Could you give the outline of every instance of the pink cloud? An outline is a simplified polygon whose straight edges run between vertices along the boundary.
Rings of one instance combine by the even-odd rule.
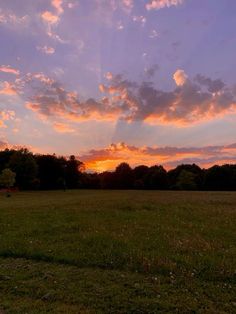
[[[9,11],[5,12],[3,12],[0,8],[0,24],[2,24],[9,27],[19,28],[20,27],[26,27],[28,24],[29,20],[29,16],[27,15],[20,17]]]
[[[42,47],[38,46],[37,49],[38,50],[46,54],[54,54],[55,53],[55,49],[52,47],[44,46]]]
[[[48,11],[46,11],[42,13],[41,16],[42,19],[49,24],[54,24],[58,23],[59,19],[60,18],[56,15],[55,15]]]
[[[7,124],[6,126],[5,121],[14,120],[15,118],[15,112],[12,110],[3,110],[1,111],[0,109],[0,128],[7,128]]]
[[[162,9],[166,7],[168,8],[172,6],[176,6],[181,4],[185,1],[183,0],[152,0],[147,4],[146,5],[146,9],[149,10],[158,10]]]
[[[186,74],[183,70],[179,69],[173,74],[173,79],[174,79],[177,86],[182,86],[186,83],[187,79],[188,78]]]
[[[16,87],[14,86],[15,85],[6,81],[4,81],[2,85],[3,85],[2,88],[0,86],[0,94],[5,95],[13,96],[18,94]]]
[[[60,133],[71,133],[75,131],[75,130],[68,125],[68,124],[57,122],[56,121],[53,125],[54,130],[55,130]]]
[[[7,65],[4,65],[0,66],[0,72],[8,73],[10,74],[19,75],[20,73],[21,72],[17,69],[10,67],[12,66]]]
[[[33,93],[27,101],[27,108],[33,110],[45,119],[55,117],[60,117],[66,120],[80,121],[89,120],[106,120],[115,121],[121,119],[129,122],[136,121],[144,121],[150,124],[166,124],[171,123],[180,126],[206,121],[232,113],[236,113],[236,97],[234,89],[226,86],[220,79],[214,80],[197,75],[193,80],[187,79],[187,75],[182,70],[174,77],[178,85],[172,91],[165,91],[155,88],[151,82],[136,83],[125,79],[120,75],[115,76],[110,73],[107,78],[109,84],[100,84],[99,88],[103,96],[98,100],[90,98],[84,101],[80,101],[76,92],[67,91],[62,85],[55,81],[38,74],[38,89],[40,92]],[[31,80],[37,77],[31,77]]]
[[[63,1],[61,0],[52,0],[51,5],[52,3],[52,5],[56,10],[58,14],[59,15],[63,13],[64,11],[63,6],[62,8]]]

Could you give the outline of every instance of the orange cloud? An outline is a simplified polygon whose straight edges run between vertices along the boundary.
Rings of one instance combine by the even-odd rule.
[[[10,74],[19,75],[20,73],[20,71],[11,67],[12,66],[7,65],[3,65],[1,66],[0,67],[0,72],[8,73]]]
[[[41,14],[41,18],[42,18],[44,22],[48,23],[50,25],[56,24],[58,23],[60,19],[60,15],[64,12],[64,10],[62,6],[63,2],[62,0],[52,0],[51,3],[51,4],[54,8],[56,10],[56,14],[51,13],[50,11],[46,11]],[[51,32],[51,30],[49,30],[48,33],[49,35]]]
[[[0,112],[0,128],[7,128],[7,125],[3,122],[7,121],[16,119],[15,118],[15,112],[12,110],[3,110],[1,111]]]
[[[54,129],[58,132],[61,133],[70,133],[76,131],[68,125],[63,123],[57,122],[56,121],[53,125]]]
[[[3,82],[3,86],[0,90],[0,94],[12,96],[13,94],[13,96],[18,94],[16,87],[11,83],[10,83],[6,81]]]
[[[173,74],[173,78],[175,81],[177,86],[183,86],[186,82],[188,77],[187,76],[183,70],[179,69]]]
[[[46,11],[41,14],[41,18],[46,22],[50,24],[55,24],[59,21],[59,17],[56,15],[55,15],[48,11]]]
[[[221,146],[191,147],[137,147],[128,145],[124,143],[119,143],[117,144],[112,144],[108,147],[103,149],[91,150],[87,153],[79,157],[85,164],[87,169],[100,172],[107,170],[114,170],[117,165],[122,162],[128,162],[133,167],[142,164],[150,166],[160,164],[164,166],[168,169],[172,168],[181,163],[197,163],[202,166],[206,165],[210,166],[216,163],[236,162],[236,144]]]
[[[182,70],[175,73],[175,79],[178,85],[173,90],[167,91],[155,88],[151,82],[145,82],[139,83],[130,81],[124,78],[120,75],[113,76],[110,72],[107,76],[107,84],[100,84],[99,87],[102,97],[97,100],[90,98],[82,102],[79,98],[76,92],[67,91],[61,84],[54,80],[49,78],[42,73],[32,74],[27,75],[25,81],[27,84],[28,98],[26,102],[27,108],[32,110],[38,114],[42,119],[49,119],[54,117],[58,117],[68,120],[77,121],[94,120],[111,121],[124,120],[128,122],[139,121],[144,121],[150,124],[174,124],[182,127],[191,124],[210,120],[221,117],[227,114],[236,113],[236,92],[234,88],[226,87],[224,83],[219,79],[214,80],[200,75],[197,75],[193,80],[187,79],[187,75]],[[149,75],[149,76],[156,72],[156,66]],[[32,85],[38,87],[32,89]],[[34,79],[38,82],[33,83]]]
[[[52,5],[57,11],[58,15],[62,14],[64,11],[62,6],[63,2],[62,0],[52,0],[51,5],[52,3]]]

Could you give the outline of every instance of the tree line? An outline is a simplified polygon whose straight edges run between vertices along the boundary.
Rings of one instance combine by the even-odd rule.
[[[43,190],[60,189],[75,189],[79,188],[83,189],[140,189],[163,190],[173,189],[174,190],[227,190],[236,191],[236,164],[226,164],[221,166],[215,165],[207,169],[203,169],[195,164],[183,164],[178,166],[174,169],[167,171],[160,165],[155,165],[150,167],[143,165],[138,166],[132,169],[127,163],[122,163],[116,167],[115,171],[107,171],[100,173],[89,173],[85,171],[84,164],[78,160],[73,155],[68,158],[47,154],[35,154],[24,148],[20,149],[6,149],[0,152],[0,186],[3,188],[14,186],[22,190],[33,190],[39,189]]]

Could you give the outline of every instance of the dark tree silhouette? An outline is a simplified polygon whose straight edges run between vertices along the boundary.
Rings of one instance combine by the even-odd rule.
[[[193,174],[194,176],[194,181],[196,185],[196,189],[202,190],[204,173],[202,169],[198,166],[195,164],[182,164],[173,169],[168,172],[169,183],[170,189],[178,189],[180,188],[179,185],[177,186],[178,179],[180,174],[183,170],[187,171]]]
[[[197,188],[196,178],[196,174],[190,171],[183,169],[180,173],[177,179],[176,185],[177,189],[182,190],[196,190]]]
[[[161,166],[157,166],[157,165],[149,168],[148,172],[145,176],[144,179],[145,187],[148,189],[160,189],[158,190],[168,189],[169,185],[168,184],[168,178],[166,170]]]
[[[228,164],[221,166],[216,165],[208,169],[202,169],[195,164],[183,164],[167,172],[162,166],[157,166],[148,167],[144,165],[137,166],[133,169],[126,163],[122,163],[112,172],[107,171],[99,174],[95,173],[87,173],[84,171],[84,164],[73,155],[67,158],[61,156],[51,155],[34,154],[24,148],[7,150],[0,151],[0,174],[4,168],[8,168],[16,174],[16,181],[15,186],[21,189],[65,189],[66,187],[72,189],[77,188],[96,189],[100,188],[105,189],[156,189],[161,190],[165,189],[198,190],[231,190],[236,191],[236,164]]]
[[[114,174],[115,176],[115,187],[119,189],[131,189],[133,186],[133,173],[131,167],[126,163],[120,163],[122,164],[118,165],[116,169]]]
[[[145,183],[145,179],[147,176],[149,169],[150,168],[144,165],[142,165],[135,167],[133,170],[133,180],[134,178],[133,187],[136,189],[144,189],[146,188]]]
[[[236,190],[236,165],[227,165],[219,166],[215,165],[205,171],[204,185],[204,189],[209,190]]]
[[[37,182],[37,180],[38,166],[32,153],[27,150],[27,149],[24,148],[17,151],[14,151],[9,160],[8,165],[9,168],[16,173],[16,185],[21,189],[32,189]]]

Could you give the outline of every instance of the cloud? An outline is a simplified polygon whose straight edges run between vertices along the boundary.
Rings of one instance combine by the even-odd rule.
[[[132,21],[133,19],[133,22],[139,23],[143,26],[144,26],[147,20],[146,17],[145,17],[141,15],[139,16],[133,16]]]
[[[124,29],[124,25],[123,25],[122,21],[118,21],[117,26],[116,25],[117,30],[123,30]]]
[[[58,15],[61,15],[64,11],[63,6],[62,8],[63,1],[61,0],[52,0],[51,4],[56,10]]]
[[[72,9],[78,5],[78,2],[69,2],[67,6],[68,6],[69,9]]]
[[[188,124],[201,121],[208,120],[231,113],[236,113],[236,97],[234,90],[228,87],[223,87],[216,93],[205,90],[204,86],[188,79],[186,74],[182,71],[177,71],[174,76],[178,87],[171,91],[164,91],[155,88],[151,82],[147,82],[137,83],[126,80],[119,76],[115,77],[108,86],[102,85],[99,89],[107,95],[107,103],[112,107],[119,108],[121,113],[119,118],[129,121],[145,121],[151,123],[174,123],[180,125]]]
[[[159,35],[159,33],[154,29],[152,30],[151,31],[149,35],[149,38],[154,39],[152,38],[157,38]]]
[[[134,0],[122,0],[123,5],[128,8],[131,9],[133,8],[134,4]]]
[[[0,128],[7,128],[6,124],[4,123],[5,121],[14,120],[15,118],[15,112],[12,110],[0,110]]]
[[[85,164],[87,169],[98,171],[113,170],[120,162],[128,162],[133,167],[142,164],[150,166],[158,164],[163,164],[167,169],[172,168],[181,163],[197,163],[202,166],[209,166],[215,163],[221,164],[227,162],[236,162],[236,145],[234,144],[223,146],[188,147],[139,147],[128,145],[124,143],[116,143],[104,148],[89,151],[79,157]]]
[[[41,47],[42,46],[37,46],[37,50],[38,50],[46,54],[54,54],[55,53],[55,49],[52,47],[45,46]]]
[[[223,89],[223,88],[225,85],[220,79],[212,80],[212,79],[199,74],[195,77],[195,81],[204,86],[206,86],[207,90],[210,92],[214,93],[218,92]]]
[[[159,10],[167,7],[168,8],[172,6],[176,6],[180,5],[185,1],[183,0],[152,0],[147,4],[146,5],[146,9],[149,10]]]
[[[133,9],[134,5],[134,0],[118,0],[118,6],[120,6],[120,7],[126,14],[130,14]],[[115,5],[114,8],[116,9]]]
[[[13,95],[18,95],[18,92],[16,86],[12,83],[6,82],[8,81],[4,81],[0,86],[0,94],[4,95],[15,96]]]
[[[53,127],[57,132],[62,133],[71,133],[75,131],[73,128],[72,128],[67,124],[62,123],[58,122],[55,122],[53,125]]]
[[[155,88],[151,82],[143,82],[139,83],[130,81],[125,79],[120,75],[109,75],[107,84],[100,84],[99,88],[102,94],[101,98],[97,100],[91,98],[81,102],[76,92],[67,91],[61,84],[38,73],[36,88],[29,90],[27,104],[27,108],[33,110],[45,119],[52,117],[62,117],[67,120],[77,121],[90,120],[111,120],[109,121],[124,120],[129,122],[136,121],[144,121],[147,123],[164,124],[169,123],[181,126],[213,119],[231,113],[236,113],[236,97],[234,89],[220,84],[218,80],[213,80],[209,79],[213,85],[209,88],[216,90],[214,82],[217,81],[217,92],[210,92],[204,85],[199,83],[194,80],[187,79],[187,75],[181,70],[177,70],[174,75],[177,87],[170,91],[166,91]],[[29,78],[31,85],[36,76]]]
[[[154,77],[156,73],[159,69],[159,66],[156,64],[154,64],[154,65],[148,68],[145,68],[145,73],[148,79],[150,79]]]
[[[42,19],[49,24],[54,24],[58,23],[59,19],[59,16],[57,15],[55,15],[48,11],[46,11],[42,13],[41,16]]]
[[[180,69],[176,71],[173,75],[173,79],[174,79],[177,86],[183,86],[186,82],[188,77],[187,76],[185,72],[183,71],[185,70],[180,70]]]
[[[22,27],[26,27],[28,24],[30,19],[28,15],[23,15],[25,16],[20,17],[9,11],[5,12],[0,8],[0,24],[2,24],[8,27],[13,28],[17,28],[18,29]]]
[[[54,14],[49,11],[46,11],[41,14],[41,18],[46,22],[49,24],[57,24],[59,22],[61,14],[62,15],[64,11],[64,10],[62,6],[63,2],[62,0],[52,0],[51,3],[52,7],[55,9],[56,13]]]
[[[66,43],[65,39],[64,41],[58,34],[57,35],[53,29],[54,28],[59,24],[61,17],[64,12],[63,6],[63,1],[61,0],[51,0],[51,5],[54,9],[55,13],[53,13],[50,11],[45,11],[42,13],[41,14],[41,18],[46,25],[46,32],[48,36],[61,43]],[[53,51],[54,48],[50,48],[50,50],[51,51]],[[50,51],[49,50],[45,50],[44,52],[47,53],[46,51]]]
[[[9,65],[3,65],[1,66],[0,67],[0,72],[9,73],[9,74],[18,75],[20,74],[20,71],[14,68],[13,68]]]
[[[111,72],[107,72],[104,76],[107,80],[112,80],[113,78],[113,76]]]

